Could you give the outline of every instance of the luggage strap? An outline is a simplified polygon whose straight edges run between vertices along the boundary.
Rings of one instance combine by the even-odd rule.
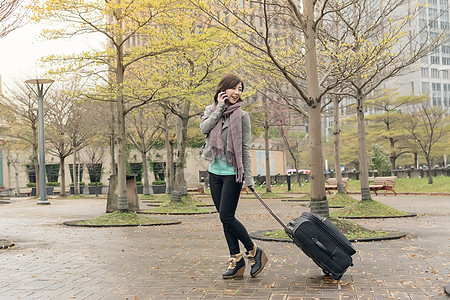
[[[272,210],[264,201],[256,192],[253,187],[249,187],[249,188],[260,202],[269,212],[275,219],[284,229],[287,234],[291,233],[291,229],[287,227],[287,226]]]

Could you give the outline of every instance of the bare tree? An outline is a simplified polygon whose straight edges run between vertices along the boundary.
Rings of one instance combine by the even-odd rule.
[[[144,116],[144,107],[140,107],[134,114],[129,114],[127,118],[129,124],[132,129],[127,132],[128,138],[132,141],[133,145],[137,148],[141,155],[142,162],[143,168],[144,182],[143,187],[143,193],[147,195],[150,194],[149,182],[149,178],[147,156],[148,152],[152,149],[154,145],[159,139],[162,133],[160,126],[158,126],[158,123],[153,116]]]
[[[10,89],[7,96],[4,94],[0,94],[0,104],[6,111],[10,112],[8,119],[9,125],[4,134],[8,137],[27,143],[32,147],[32,162],[34,166],[37,194],[40,194],[39,185],[40,180],[39,175],[38,152],[38,132],[37,99],[31,92],[24,83],[15,82],[14,89]]]
[[[58,82],[56,88],[51,91],[47,98],[47,120],[48,124],[47,128],[48,132],[47,138],[53,146],[48,148],[48,152],[58,157],[60,161],[61,183],[61,196],[65,196],[65,159],[73,153],[76,158],[76,152],[82,149],[86,144],[89,139],[96,135],[102,126],[97,124],[105,119],[101,118],[103,113],[102,104],[94,105],[88,102],[84,103],[80,102],[80,97],[83,93],[83,84],[79,77],[74,77],[61,82]],[[78,178],[76,172],[78,171],[76,159],[73,166],[74,189],[78,190],[76,185]]]
[[[360,168],[361,200],[371,200],[368,178],[368,164],[366,144],[365,113],[365,99],[385,82],[397,76],[403,75],[407,68],[432,51],[442,40],[442,35],[432,39],[419,40],[419,35],[427,32],[423,31],[414,35],[407,35],[408,29],[412,20],[417,16],[421,6],[405,7],[409,9],[407,16],[401,12],[407,3],[401,0],[394,0],[384,1],[375,6],[373,1],[367,0],[353,2],[349,9],[336,11],[342,26],[337,39],[341,42],[337,43],[334,50],[329,49],[337,70],[349,78],[344,83],[351,92],[346,95],[356,99],[356,108],[358,127],[359,168]]]
[[[82,155],[82,160],[88,169],[91,181],[91,186],[95,187],[95,194],[97,198],[99,193],[98,190],[98,184],[100,183],[100,179],[102,174],[102,164],[104,157],[105,151],[103,145],[91,145],[91,147],[87,148],[85,152]]]
[[[417,106],[409,108],[409,122],[405,126],[418,147],[425,156],[428,169],[428,183],[432,185],[433,181],[431,172],[432,166],[431,157],[437,143],[444,138],[448,139],[450,132],[450,127],[448,121],[448,117],[445,121],[445,111],[438,107],[431,107],[427,99]]]
[[[406,129],[403,125],[407,117],[403,112],[409,105],[413,105],[423,101],[423,97],[405,96],[399,96],[398,94],[391,91],[384,91],[381,95],[367,99],[367,106],[375,109],[376,113],[367,117],[368,122],[368,140],[377,143],[385,144],[389,150],[389,158],[391,166],[391,170],[395,170],[397,158],[406,153],[413,153],[416,147],[411,147],[411,144],[407,142],[410,137]]]
[[[28,13],[28,9],[26,7],[27,1],[21,0],[0,0],[0,38],[5,36],[9,33],[22,26],[27,22],[26,18]],[[30,6],[33,3],[29,3]],[[35,1],[30,1],[31,2]]]
[[[178,41],[166,39],[176,28],[165,23],[169,20],[181,24],[182,3],[175,1],[163,1],[153,0],[133,2],[111,1],[104,2],[100,1],[88,3],[65,1],[52,1],[48,0],[33,10],[36,19],[53,21],[60,26],[45,30],[45,35],[50,39],[54,39],[91,34],[103,35],[109,47],[103,51],[94,50],[68,56],[51,56],[45,61],[58,63],[65,62],[67,67],[66,71],[83,70],[87,74],[92,74],[98,76],[98,89],[95,94],[91,94],[92,99],[103,101],[112,101],[115,105],[118,155],[117,159],[118,163],[117,179],[118,191],[118,210],[128,210],[128,204],[126,192],[126,137],[125,116],[136,108],[155,101],[158,92],[161,87],[153,85],[149,86],[138,85],[128,78],[128,69],[139,62],[148,59],[158,57],[174,50],[177,46]],[[135,93],[145,94],[145,97],[135,97]],[[160,76],[155,71],[154,76]]]

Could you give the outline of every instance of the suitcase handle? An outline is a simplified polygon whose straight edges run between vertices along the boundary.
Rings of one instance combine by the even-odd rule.
[[[326,248],[321,242],[317,240],[315,243],[316,245],[326,253],[327,253],[327,255],[331,257],[333,254],[333,252]]]
[[[255,196],[260,202],[269,212],[275,219],[284,229],[286,233],[290,234],[291,233],[291,229],[287,227],[287,226],[272,210],[257,193],[253,187],[249,187],[249,188]]]

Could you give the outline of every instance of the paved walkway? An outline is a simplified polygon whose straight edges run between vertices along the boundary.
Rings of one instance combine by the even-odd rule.
[[[221,273],[225,270],[227,257],[226,246],[217,214],[186,216],[155,216],[161,218],[183,221],[180,225],[151,227],[93,228],[62,226],[61,221],[91,218],[103,214],[107,200],[62,200],[50,199],[51,206],[36,205],[36,200],[11,199],[11,204],[0,204],[0,237],[15,242],[15,247],[0,251],[0,262],[2,273],[0,280],[0,299],[229,299],[449,299],[444,292],[444,288],[450,281],[450,196],[396,196],[379,196],[374,199],[406,211],[418,213],[416,218],[356,220],[367,227],[379,229],[406,231],[410,234],[406,239],[353,244],[358,251],[354,256],[354,266],[349,269],[339,282],[324,278],[319,268],[293,244],[256,241],[267,253],[270,259],[265,271],[256,278],[250,278],[247,268],[245,277],[240,280],[222,280]],[[256,200],[242,199],[238,211],[238,216],[250,231],[280,227]],[[285,220],[292,219],[308,209],[295,203],[269,199],[268,204]]]

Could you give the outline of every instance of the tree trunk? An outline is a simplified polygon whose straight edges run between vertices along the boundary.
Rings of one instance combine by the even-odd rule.
[[[311,181],[311,211],[325,217],[329,217],[329,209],[328,202],[326,198],[322,149],[321,126],[321,105],[318,98],[319,94],[319,85],[317,64],[316,41],[316,29],[314,17],[314,2],[307,0],[303,0],[306,27],[305,56],[307,77],[308,103],[310,138],[310,151],[311,171],[310,175]]]
[[[74,188],[74,194],[77,195],[78,195],[80,190],[79,187],[78,178],[79,180],[79,173],[80,171],[78,166],[77,165],[77,159],[76,161],[77,153],[78,153],[77,150],[76,136],[74,133],[72,141],[73,151],[73,161],[72,172]]]
[[[395,170],[396,168],[396,155],[393,153],[391,153],[391,155],[389,157],[390,162],[391,166],[391,170]]]
[[[178,116],[177,125],[177,151],[176,170],[174,190],[178,192],[182,195],[187,195],[187,188],[185,179],[184,175],[186,143],[187,141],[187,136],[188,122],[189,120],[188,115],[190,107],[190,102],[186,101],[183,105],[184,105],[182,113],[183,117]],[[172,201],[174,201],[174,194],[172,191]]]
[[[166,184],[166,194],[170,194],[172,192],[173,188],[174,179],[173,176],[173,144],[170,140],[169,135],[168,116],[167,112],[164,116],[164,125],[165,135],[166,157],[166,166],[165,170]]]
[[[66,196],[65,183],[65,158],[63,155],[60,159],[60,162],[61,178],[60,186],[61,190],[60,195],[61,197],[65,197]]]
[[[432,184],[433,183],[432,172],[431,168],[432,164],[430,160],[430,157],[427,155],[426,159],[428,168],[428,184]]]
[[[112,101],[111,104],[111,119],[112,117],[111,124],[111,131],[110,142],[111,162],[111,175],[116,175],[116,171],[115,152],[115,126],[114,109],[114,105]]]
[[[414,167],[418,169],[419,169],[419,159],[417,151],[415,154],[414,152]]]
[[[269,141],[269,126],[268,128],[267,123],[266,121],[266,126],[264,127],[264,131],[265,151],[265,162],[266,182],[266,192],[272,192],[271,186],[270,167],[270,160]],[[266,117],[267,119],[267,112],[265,112]]]
[[[149,186],[149,179],[148,168],[146,152],[143,149],[141,152],[143,167],[144,182],[143,183],[143,194],[148,195],[152,193]]]
[[[345,188],[342,179],[342,174],[340,166],[340,130],[339,107],[339,97],[335,95],[334,102],[334,132],[333,130],[334,138],[334,155],[335,171],[337,183],[337,189],[338,193],[345,193]]]
[[[357,102],[357,107],[358,129],[358,135],[359,157],[360,182],[361,188],[361,200],[371,200],[369,184],[368,166],[367,155],[366,143],[365,124],[363,98],[362,92],[358,89]]]
[[[15,175],[16,192],[16,196],[18,197],[20,196],[20,192],[19,175],[19,168],[18,164],[19,160],[19,154],[17,150],[16,152],[16,157],[14,161],[12,161],[13,167],[14,167]]]
[[[123,46],[119,46],[116,48],[117,54],[116,82],[118,91],[117,92],[117,127],[118,165],[117,183],[118,185],[118,210],[124,211],[128,211],[128,201],[126,191],[126,141],[125,118],[125,107],[123,91],[124,72],[123,57]],[[121,37],[119,37],[117,45],[121,45]]]

